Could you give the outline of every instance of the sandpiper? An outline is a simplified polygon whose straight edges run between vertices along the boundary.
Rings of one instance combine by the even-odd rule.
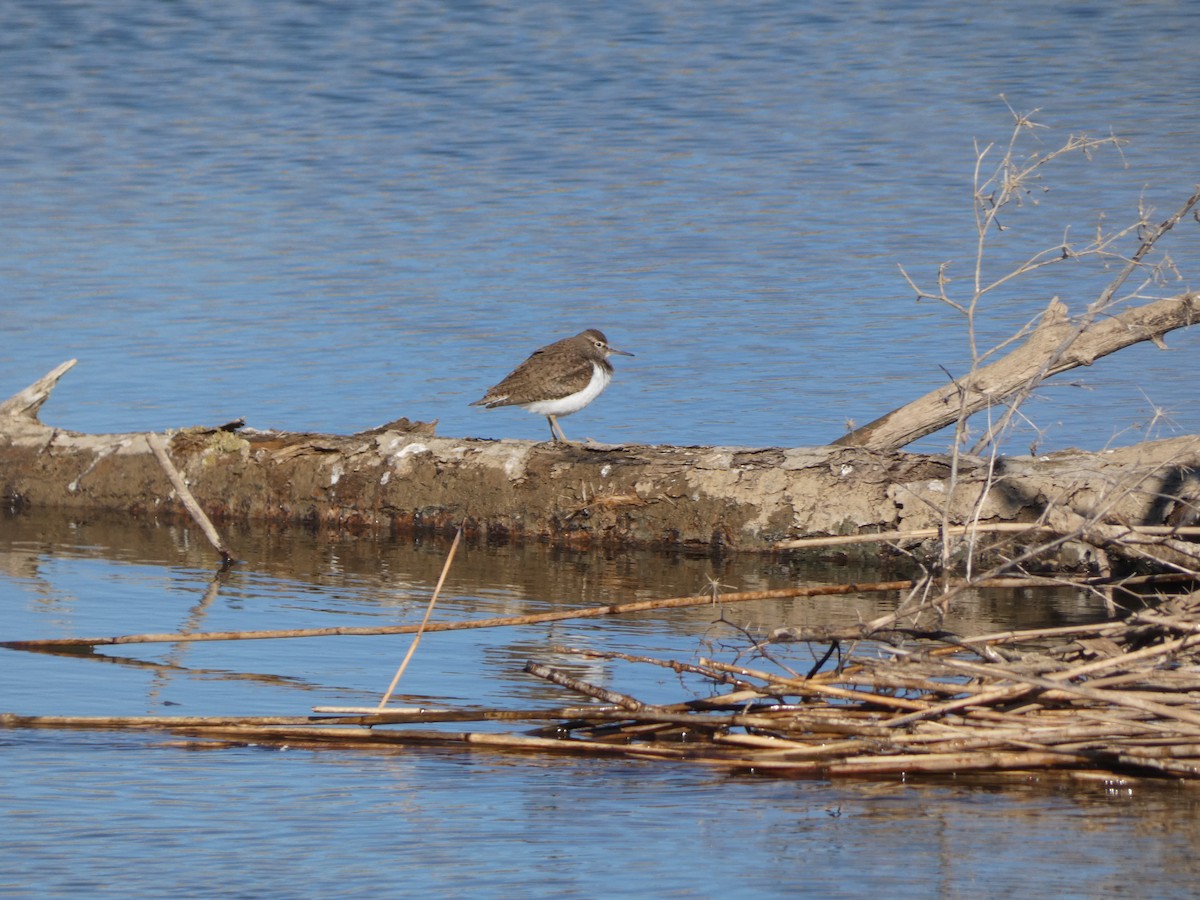
[[[506,377],[470,405],[486,407],[519,406],[533,413],[546,416],[550,425],[553,442],[569,443],[557,421],[557,417],[569,415],[585,407],[607,387],[613,375],[613,368],[607,358],[613,354],[629,356],[634,354],[611,347],[604,334],[597,329],[588,329],[575,336],[558,341],[537,350]]]

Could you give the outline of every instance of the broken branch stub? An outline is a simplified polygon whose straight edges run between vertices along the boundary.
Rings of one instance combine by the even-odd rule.
[[[75,358],[62,363],[50,372],[7,400],[0,404],[0,417],[22,417],[36,420],[38,411],[47,400],[60,378],[78,362]]]

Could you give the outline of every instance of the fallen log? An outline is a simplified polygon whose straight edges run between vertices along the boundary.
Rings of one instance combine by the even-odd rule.
[[[1041,457],[986,459],[960,455],[955,471],[946,455],[874,451],[855,447],[777,448],[579,445],[437,437],[431,425],[402,420],[354,436],[289,433],[243,427],[242,422],[161,434],[81,434],[41,423],[37,413],[72,360],[0,405],[0,489],[11,506],[106,510],[138,515],[181,516],[182,502],[153,449],[166,453],[203,512],[216,521],[257,521],[400,533],[451,533],[462,523],[469,539],[497,542],[540,540],[567,546],[647,547],[766,551],[795,538],[890,530],[898,544],[940,540],[903,534],[954,525],[1029,523],[1028,534],[1004,534],[1005,547],[1047,540],[1048,529],[1062,552],[1090,544],[1170,569],[1195,569],[1194,547],[1171,529],[1192,525],[1200,459],[1200,437],[1187,436],[1098,453],[1066,451]]]
[[[1001,210],[1025,194],[1021,182],[1035,174],[1049,157],[1034,153],[1025,162],[1028,168],[1014,167],[1011,151],[981,187],[977,181],[975,208],[979,240],[974,291],[970,300],[955,301],[947,293],[944,279],[934,294],[919,290],[919,295],[944,302],[966,317],[973,359],[971,372],[839,438],[834,445],[893,451],[950,425],[964,426],[968,417],[989,408],[1005,408],[974,446],[980,453],[1005,431],[1017,408],[1043,382],[1054,375],[1094,361],[1132,344],[1149,340],[1164,350],[1163,335],[1196,322],[1200,311],[1200,295],[1189,293],[1133,306],[1126,305],[1139,293],[1121,294],[1126,283],[1135,276],[1152,281],[1173,264],[1163,257],[1156,265],[1149,265],[1160,241],[1200,205],[1200,189],[1193,192],[1177,210],[1156,225],[1148,221],[1144,209],[1137,226],[1106,235],[1098,228],[1096,240],[1078,253],[1067,243],[1035,253],[1023,266],[987,284],[979,276],[985,239]],[[1138,234],[1138,244],[1106,287],[1080,316],[1072,318],[1065,303],[1053,298],[1031,333],[1021,332],[982,355],[975,344],[974,317],[983,296],[1000,285],[1055,261],[1083,255],[1111,258],[1113,242],[1131,233]],[[1025,335],[1024,344],[989,363],[995,353]],[[1074,151],[1105,142],[1069,141],[1064,150]],[[1026,122],[1019,119],[1014,139]]]

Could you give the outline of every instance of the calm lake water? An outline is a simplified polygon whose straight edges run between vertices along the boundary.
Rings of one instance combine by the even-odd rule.
[[[607,394],[564,425],[569,435],[611,441],[800,446],[823,443],[963,371],[967,335],[950,309],[914,299],[897,266],[928,284],[947,259],[956,291],[969,281],[974,240],[970,201],[976,142],[1007,142],[1014,108],[1046,124],[1022,146],[1045,154],[1079,131],[1128,139],[1128,145],[1049,167],[1043,192],[1007,215],[987,271],[997,275],[1036,250],[1131,221],[1140,201],[1165,219],[1198,182],[1200,5],[1170,2],[947,4],[522,3],[10,3],[0,33],[0,398],[70,357],[80,358],[41,414],[49,424],[86,431],[165,429],[246,417],[251,426],[351,433],[401,416],[438,421],[442,435],[544,438],[545,421],[514,410],[484,412],[467,406],[537,345],[594,326],[628,351]],[[414,894],[591,896],[653,890],[670,895],[1191,895],[1196,873],[1193,797],[1171,789],[850,785],[734,778],[682,767],[435,752],[186,751],[157,735],[2,733],[0,737],[0,893],[269,896]],[[248,532],[230,538],[245,560],[206,602],[213,561],[191,529],[35,516],[0,525],[0,629],[6,637],[206,628],[298,627],[411,620],[427,597],[445,549]],[[287,713],[378,698],[406,644],[385,638],[139,648],[82,660],[0,652],[0,708],[32,713]],[[750,559],[716,570],[705,560],[472,550],[457,561],[439,615],[465,617],[693,593],[712,575],[737,590],[860,575]],[[571,643],[659,655],[735,652],[704,609],[616,621],[428,638],[403,685],[413,702],[561,703],[562,693],[519,673],[524,662]],[[1200,433],[1200,336],[1170,335],[1170,352],[1139,345],[1077,372],[1027,408],[1044,448],[1133,442],[1161,408],[1155,434]],[[1069,265],[996,293],[981,318],[984,340],[1006,334],[1058,295],[1079,312],[1110,273]],[[986,622],[1076,621],[1098,613],[1076,597],[987,596],[965,613]],[[880,599],[739,608],[743,624],[850,620]],[[1154,297],[1196,286],[1200,248],[1194,221],[1170,238],[1181,279],[1145,289]],[[603,667],[589,676],[653,702],[696,687]],[[1033,426],[1010,442],[1024,452]]]
[[[246,417],[252,426],[350,433],[399,417],[440,421],[444,435],[542,438],[546,423],[519,411],[467,407],[537,345],[594,326],[630,352],[607,395],[569,423],[566,433],[612,441],[803,446],[823,443],[938,384],[962,369],[967,336],[950,309],[914,299],[897,266],[928,283],[942,260],[965,287],[974,241],[969,197],[976,142],[1007,142],[1013,120],[1003,100],[1045,123],[1026,148],[1047,153],[1074,132],[1120,135],[1129,145],[1050,168],[1038,205],[1010,213],[992,272],[1064,237],[1131,220],[1140,199],[1166,217],[1200,181],[1195,149],[1200,131],[1200,6],[1180,2],[1013,3],[965,12],[960,4],[843,3],[827,9],[792,3],[295,3],[269,2],[48,4],[35,0],[5,4],[0,121],[2,394],[17,390],[68,357],[81,359],[45,411],[47,422],[90,431],[160,429]],[[1135,347],[1070,376],[1087,387],[1053,386],[1030,411],[1047,447],[1132,442],[1155,404],[1173,417],[1161,427],[1200,431],[1193,387],[1200,372],[1200,336],[1174,335],[1171,352]],[[1106,278],[1076,265],[998,293],[985,309],[983,330],[996,335],[1039,312],[1056,293],[1079,312]],[[1200,248],[1194,221],[1169,244],[1185,277],[1150,293],[1196,287]]]

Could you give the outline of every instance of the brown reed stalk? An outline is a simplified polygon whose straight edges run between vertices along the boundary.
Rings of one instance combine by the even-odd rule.
[[[461,524],[456,532],[433,592],[428,603],[424,617],[417,629],[407,652],[377,707],[382,710],[387,704],[415,652],[428,625],[429,619],[441,590],[453,560],[461,538],[463,529]]]
[[[771,545],[774,550],[803,549],[885,542],[898,542],[980,534],[1057,534],[1061,531],[1053,526],[1035,523],[1001,522],[992,523],[975,522],[971,524],[934,528],[886,531],[782,540]],[[1200,526],[1182,526],[1117,525],[1121,530],[1131,535],[1170,537],[1200,537]]]

